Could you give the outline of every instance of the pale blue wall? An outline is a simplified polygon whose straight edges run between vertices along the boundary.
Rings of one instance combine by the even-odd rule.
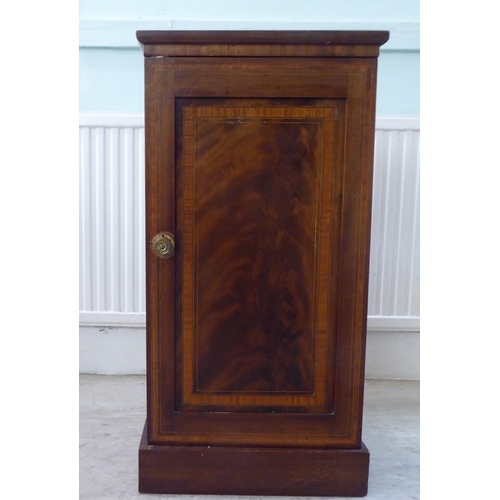
[[[135,38],[135,31],[139,29],[373,29],[389,29],[392,39],[382,48],[379,64],[377,115],[419,115],[419,0],[308,0],[220,0],[216,1],[186,0],[172,2],[155,0],[80,0],[80,112],[143,113],[143,58]]]
[[[267,0],[110,0],[80,0],[80,18],[85,19],[119,19],[142,20],[146,19],[169,20],[265,21],[414,21],[419,22],[419,2],[415,0]]]

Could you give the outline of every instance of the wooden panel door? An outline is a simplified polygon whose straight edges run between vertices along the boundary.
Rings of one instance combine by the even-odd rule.
[[[320,104],[304,101],[303,105],[267,100],[218,99],[207,103],[199,100],[180,100],[178,111],[181,144],[175,179],[181,187],[177,202],[177,235],[182,241],[182,252],[178,263],[178,300],[181,313],[176,329],[181,333],[181,356],[175,360],[182,368],[175,409],[190,411],[332,412],[332,377],[327,372],[328,341],[332,339],[327,303],[337,284],[330,282],[330,246],[338,246],[338,232],[331,233],[330,223],[332,208],[332,169],[324,166],[333,164],[335,140],[342,142],[343,101],[327,101]]]
[[[146,59],[148,176],[147,187],[148,241],[160,232],[171,232],[175,238],[175,256],[165,260],[148,251],[148,311],[149,443],[157,444],[295,446],[359,448],[361,444],[361,414],[363,386],[371,166],[373,141],[375,60],[256,58],[249,59],[176,57]]]

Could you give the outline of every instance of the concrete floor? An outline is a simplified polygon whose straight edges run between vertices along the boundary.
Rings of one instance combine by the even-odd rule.
[[[137,451],[145,419],[145,376],[80,375],[80,500],[140,499],[144,500],[169,499],[197,500],[207,497],[195,496],[138,494],[137,489]],[[370,380],[366,382],[363,436],[363,440],[371,454],[368,495],[365,499],[392,500],[419,499],[419,383],[410,381]],[[241,500],[246,497],[228,497],[224,500],[233,498]],[[254,500],[263,497],[247,497]]]

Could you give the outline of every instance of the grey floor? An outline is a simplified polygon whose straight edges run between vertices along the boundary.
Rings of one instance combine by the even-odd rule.
[[[138,494],[137,489],[137,452],[145,418],[145,376],[80,375],[80,499],[92,500],[133,499],[151,500],[156,499],[200,499],[205,497],[195,496]],[[363,440],[371,454],[368,499],[387,500],[419,499],[419,383],[408,381],[370,381],[366,381]],[[225,500],[246,498],[227,496]],[[260,497],[247,497],[256,500]]]

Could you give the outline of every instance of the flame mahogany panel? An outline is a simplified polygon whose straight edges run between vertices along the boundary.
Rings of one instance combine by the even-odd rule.
[[[183,410],[250,411],[258,407],[260,411],[332,411],[334,393],[326,387],[332,387],[332,366],[327,371],[327,344],[333,333],[329,323],[330,265],[334,120],[341,102],[325,107],[299,106],[270,106],[270,101],[224,101],[208,106],[195,106],[187,99],[176,111],[182,118],[182,167],[176,176],[183,185],[177,212],[182,235],[182,248],[176,258],[182,262],[180,303],[182,336],[178,336],[182,345],[176,361],[182,364],[182,387],[177,388],[177,407]]]

